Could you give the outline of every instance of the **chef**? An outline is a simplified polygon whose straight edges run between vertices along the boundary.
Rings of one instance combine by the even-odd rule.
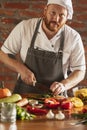
[[[54,95],[57,95],[76,86],[78,83],[84,79],[85,73],[86,68],[85,61],[84,49],[81,37],[79,33],[70,27],[66,24],[67,20],[72,19],[73,13],[72,1],[70,0],[48,0],[46,6],[44,7],[43,16],[40,18],[34,18],[26,20],[21,21],[12,31],[7,38],[1,48],[0,53],[0,61],[8,66],[9,68],[18,73],[18,78],[13,93],[17,93],[21,94],[26,93],[38,93],[43,94],[43,91],[34,86],[35,82],[41,83],[50,89]],[[15,58],[12,58],[19,54],[20,54],[21,62]]]

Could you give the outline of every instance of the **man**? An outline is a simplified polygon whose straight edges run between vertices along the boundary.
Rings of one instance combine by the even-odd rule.
[[[17,83],[13,92],[16,93],[31,93],[29,92],[38,93],[43,93],[43,91],[42,90],[38,90],[37,87],[33,87],[32,85],[36,82],[38,82],[48,87],[52,91],[54,95],[57,95],[65,91],[70,89],[75,86],[81,81],[83,80],[85,73],[86,68],[85,63],[84,49],[80,35],[74,30],[70,27],[65,24],[68,19],[72,19],[73,11],[72,4],[71,0],[48,0],[47,4],[44,9],[43,18],[35,18],[23,21],[16,26],[6,40],[1,48],[0,55],[0,61],[7,65],[8,66],[13,70],[19,74],[18,78]],[[20,62],[15,59],[11,58],[11,55],[17,55],[15,54],[19,53],[23,63]],[[71,72],[68,76],[68,70],[72,71]]]

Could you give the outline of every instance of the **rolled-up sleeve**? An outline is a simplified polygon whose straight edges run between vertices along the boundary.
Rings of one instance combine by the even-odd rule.
[[[23,30],[22,32],[22,26],[23,22],[22,22],[18,24],[12,31],[8,37],[5,41],[2,47],[1,46],[1,50],[5,52],[6,53],[14,54],[14,55],[18,53],[20,51],[21,47],[21,42],[22,34]]]
[[[70,67],[71,71],[78,70],[86,70],[86,66],[85,57],[85,53],[84,48],[80,35],[78,34],[76,38],[73,42],[75,42],[73,44],[71,53],[70,58]]]

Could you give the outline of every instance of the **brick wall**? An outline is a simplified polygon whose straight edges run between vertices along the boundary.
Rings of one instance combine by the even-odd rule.
[[[42,14],[44,6],[46,2],[46,0],[0,0],[0,46],[1,46],[11,31],[16,25],[16,24],[20,22],[21,20],[30,18],[35,17],[40,17]],[[87,61],[87,0],[73,0],[74,12],[73,20],[68,22],[67,24],[68,24],[75,29],[81,34],[84,45],[86,58],[86,63]],[[5,81],[5,86],[13,90],[14,85],[16,81],[16,73],[7,68],[6,66],[1,63],[0,64],[0,81]],[[79,84],[82,85],[87,85],[87,76],[84,77],[86,78]],[[87,73],[85,74],[87,75]]]

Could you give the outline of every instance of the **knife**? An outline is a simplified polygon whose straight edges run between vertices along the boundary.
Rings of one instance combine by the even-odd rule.
[[[36,88],[43,91],[43,93],[46,93],[51,94],[52,92],[49,87],[41,83],[34,81],[33,83],[33,87],[37,87]]]
[[[77,125],[87,123],[87,119],[83,119],[83,120],[78,121],[74,123],[71,123],[71,125]]]

